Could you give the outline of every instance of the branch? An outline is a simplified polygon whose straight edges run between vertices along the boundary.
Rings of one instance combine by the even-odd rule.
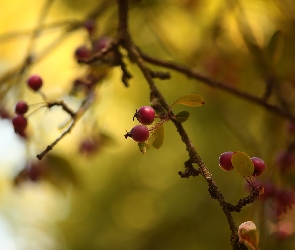
[[[140,51],[141,56],[143,60],[154,65],[160,66],[169,69],[179,72],[206,84],[213,88],[217,88],[232,94],[246,100],[256,104],[263,107],[269,111],[295,122],[295,116],[289,112],[277,106],[268,103],[262,98],[257,97],[234,88],[224,83],[210,78],[198,72],[198,71],[172,61],[162,60],[152,57]]]
[[[194,163],[198,164],[200,173],[205,179],[207,183],[209,188],[209,192],[213,199],[217,199],[227,219],[231,232],[231,244],[233,249],[247,249],[243,244],[239,244],[237,232],[237,228],[227,204],[228,204],[219,190],[215,182],[213,181],[212,176],[205,164],[195,149],[189,137],[181,124],[176,121],[172,120],[177,129],[177,130],[186,146],[186,150],[188,151],[190,159],[190,163]],[[121,45],[127,50],[128,54],[132,61],[138,66],[145,78],[150,87],[151,95],[156,97],[166,111],[167,111],[171,108],[161,93],[156,86],[152,77],[150,69],[145,65],[145,62],[141,54],[138,49],[133,43],[128,31],[128,0],[118,0],[119,16],[118,32],[118,36],[121,40]],[[172,116],[174,114],[170,111]]]

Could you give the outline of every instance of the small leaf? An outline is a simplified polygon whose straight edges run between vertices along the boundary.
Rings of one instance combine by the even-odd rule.
[[[239,242],[243,243],[249,248],[253,250],[257,250],[260,248],[258,247],[259,241],[259,233],[257,229],[255,224],[251,221],[246,221],[248,222],[245,222],[240,225],[238,230]]]
[[[182,123],[184,122],[189,118],[190,114],[190,113],[186,111],[182,111],[180,112],[177,114],[176,114],[174,118],[177,122]]]
[[[204,100],[200,95],[194,94],[191,94],[184,96],[174,102],[171,106],[171,107],[176,104],[180,104],[192,107],[198,107],[203,105],[204,104]]]
[[[143,154],[147,152],[151,145],[158,149],[160,148],[163,142],[164,138],[164,132],[163,123],[160,122],[153,124],[150,126],[149,127],[150,132],[150,136],[148,140],[142,143],[138,143],[139,148],[140,150]]]
[[[231,161],[234,167],[238,173],[245,177],[251,176],[253,174],[254,170],[254,165],[251,160],[249,156],[246,153],[237,151],[239,152],[235,152],[232,156]]]
[[[75,186],[79,185],[79,179],[72,165],[69,160],[68,160],[64,157],[57,154],[49,154],[46,156],[46,160],[48,164],[48,174],[47,178],[49,182],[50,182],[57,187],[61,189],[62,189],[70,184],[77,185]]]
[[[267,51],[269,59],[272,63],[273,67],[278,62],[281,57],[284,43],[283,36],[282,32],[279,30],[277,30],[272,36],[267,47]]]
[[[164,129],[163,125],[160,125],[156,130],[153,135],[155,136],[155,140],[152,144],[152,146],[158,149],[162,146],[164,139]]]

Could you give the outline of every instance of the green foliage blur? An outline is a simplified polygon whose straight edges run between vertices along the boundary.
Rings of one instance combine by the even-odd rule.
[[[221,208],[209,195],[207,185],[202,177],[183,179],[176,173],[183,168],[188,156],[184,145],[172,122],[164,123],[165,139],[161,149],[150,148],[144,155],[140,152],[137,144],[130,139],[126,140],[123,135],[139,122],[132,120],[135,110],[144,105],[149,105],[149,88],[139,69],[125,58],[132,76],[129,89],[121,83],[121,72],[119,67],[110,69],[97,94],[97,100],[77,125],[53,150],[48,157],[49,167],[47,177],[36,182],[25,182],[15,187],[13,180],[16,173],[59,136],[68,117],[59,108],[37,112],[29,118],[29,140],[23,142],[27,147],[25,155],[15,167],[3,160],[7,170],[1,178],[1,197],[0,224],[9,234],[15,249],[106,250],[157,250],[230,249],[230,230]],[[231,87],[258,97],[264,97],[267,84],[273,85],[268,101],[294,115],[295,85],[295,21],[294,17],[295,5],[292,0],[280,1],[239,1],[165,0],[161,1],[133,0],[130,4],[129,19],[131,35],[141,50],[160,59],[171,60],[197,70]],[[278,153],[293,142],[295,137],[287,128],[289,121],[262,106],[172,71],[172,78],[168,80],[154,80],[169,104],[188,94],[198,94],[204,98],[206,104],[197,108],[174,105],[175,113],[188,110],[190,117],[183,125],[227,201],[235,204],[249,192],[245,179],[235,171],[225,172],[218,165],[218,157],[225,151],[241,151],[252,157],[257,156],[265,161],[267,168],[264,174],[257,178],[257,182],[271,182],[281,188],[294,189],[294,168],[282,175],[276,161]],[[33,65],[26,74],[37,73],[44,78],[44,91],[51,100],[64,99],[74,110],[81,99],[67,95],[75,78],[84,72],[85,66],[78,65],[73,56],[76,48],[88,42],[86,30],[82,28],[71,33],[49,53]],[[35,26],[45,1],[16,1],[0,0],[3,12],[0,18],[0,74],[20,64],[25,55],[30,39],[28,34],[6,38],[2,35],[10,32],[32,30]],[[260,199],[233,215],[237,226],[246,221],[253,220],[260,232],[260,249],[295,249],[293,232],[294,222],[293,209],[279,217],[273,216],[272,206],[269,201]],[[65,20],[82,20],[100,1],[57,1],[53,3],[44,24]],[[0,88],[1,105],[13,113],[15,103],[22,98],[32,104],[42,101],[39,96],[27,89],[24,76],[20,81],[8,80]],[[116,0],[112,2],[97,19],[98,35],[111,37],[116,34],[117,22],[117,11]],[[61,26],[45,30],[35,42],[34,51],[37,55],[61,34],[66,33]],[[81,143],[96,136],[100,138],[98,147],[92,152],[81,152]],[[286,222],[288,236],[283,240],[274,233]],[[151,66],[152,69],[168,71],[159,67]],[[0,144],[9,143],[1,140]]]

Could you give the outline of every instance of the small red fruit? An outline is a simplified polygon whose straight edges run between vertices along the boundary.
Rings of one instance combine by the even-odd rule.
[[[92,34],[96,29],[95,19],[94,21],[94,19],[89,19],[85,21],[84,25],[85,29],[88,29],[86,30],[90,33],[88,34]]]
[[[224,152],[224,153],[220,155],[219,160],[219,166],[225,171],[229,171],[233,169],[234,168],[232,162],[231,163],[232,154],[233,156],[234,152]]]
[[[91,56],[91,52],[89,48],[88,50],[88,48],[84,46],[82,46],[78,47],[75,51],[75,56],[78,60],[81,59],[86,59],[90,57]]]
[[[134,118],[138,118],[137,119],[141,124],[148,125],[153,123],[155,115],[155,112],[153,108],[149,106],[143,106],[139,108],[134,115],[133,119],[134,121]]]
[[[37,75],[32,75],[32,77],[31,75],[27,81],[28,86],[32,89],[32,90],[37,91],[42,87],[43,82],[41,77]]]
[[[111,41],[111,38],[109,37],[100,37],[100,38],[93,42],[93,51],[95,52],[99,52],[108,47]]]
[[[253,176],[260,176],[264,171],[266,167],[264,161],[260,158],[256,157],[252,157],[251,160],[254,165],[254,171],[252,175]]]
[[[25,114],[28,110],[28,106],[26,102],[24,101],[19,101],[16,105],[15,107],[15,111],[16,113],[21,115]]]
[[[127,137],[131,137],[134,141],[139,142],[139,143],[142,142],[146,141],[149,137],[149,131],[147,127],[143,125],[136,125],[136,126],[132,128],[132,130],[124,135],[127,140]]]
[[[12,120],[13,125],[16,132],[21,132],[26,128],[27,124],[27,119],[22,115],[19,115],[15,116]]]

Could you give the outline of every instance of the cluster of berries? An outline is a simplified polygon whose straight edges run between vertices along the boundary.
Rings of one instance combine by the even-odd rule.
[[[136,110],[136,111],[133,117],[133,121],[135,117],[142,125],[136,125],[136,126],[132,128],[130,132],[128,132],[124,135],[126,139],[130,137],[135,141],[141,143],[146,141],[149,137],[149,129],[144,125],[149,125],[153,123],[155,116],[155,112],[153,108],[149,106],[143,106]]]
[[[228,171],[232,170],[234,168],[231,159],[232,157],[235,152],[224,152],[219,158],[219,165],[223,170]],[[251,160],[254,166],[254,171],[252,175],[253,176],[260,176],[264,171],[266,167],[264,161],[260,158],[256,157],[252,157]]]
[[[17,134],[24,135],[25,128],[26,128],[28,123],[26,118],[25,115],[27,112],[29,108],[28,104],[24,101],[18,101],[15,107],[15,111],[16,115],[12,120],[12,122],[14,129]],[[39,90],[42,86],[43,82],[41,78],[37,75],[33,75],[28,78],[27,83],[28,87],[34,91],[39,91]]]

